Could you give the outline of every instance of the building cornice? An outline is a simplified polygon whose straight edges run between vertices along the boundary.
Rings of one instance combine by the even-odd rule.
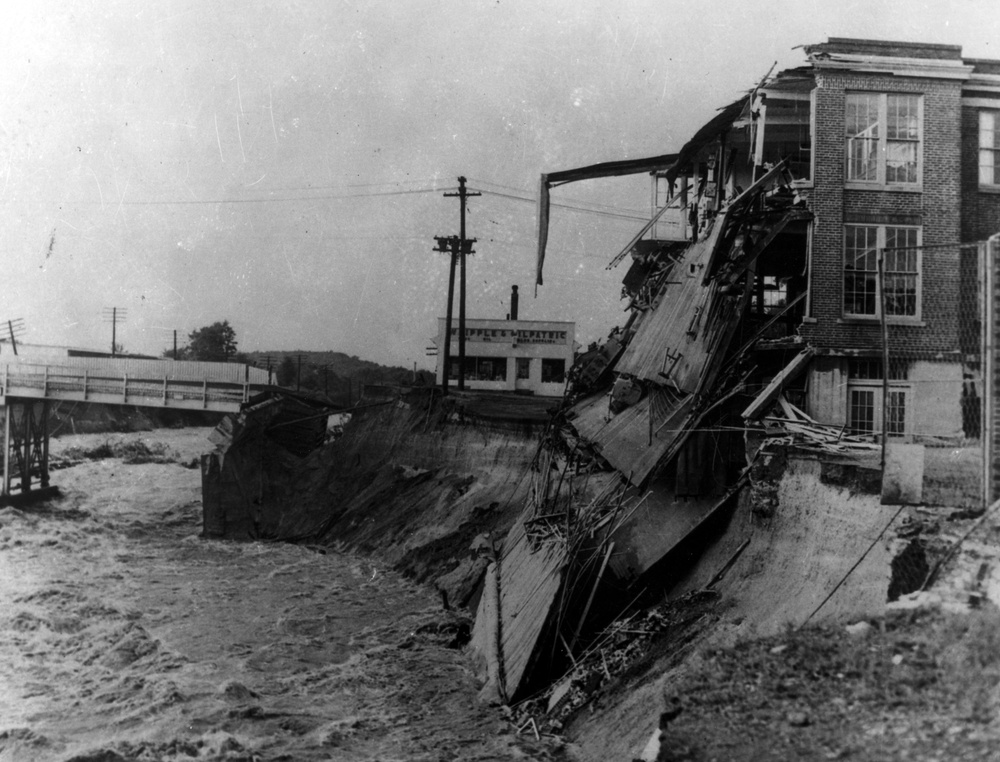
[[[902,77],[946,79],[965,81],[972,76],[974,67],[959,61],[936,59],[893,57],[866,55],[842,54],[838,53],[812,57],[811,64],[818,70],[848,71],[883,74]]]

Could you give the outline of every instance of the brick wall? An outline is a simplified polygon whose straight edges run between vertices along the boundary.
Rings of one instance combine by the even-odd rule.
[[[961,87],[960,82],[888,77],[883,75],[820,71],[817,76],[815,153],[816,161],[812,207],[816,217],[813,234],[811,315],[817,322],[802,326],[802,333],[814,346],[838,349],[875,349],[881,347],[881,330],[877,322],[845,321],[842,316],[843,284],[843,223],[871,214],[898,216],[921,226],[924,246],[958,242],[961,230],[960,177],[961,154]],[[922,192],[846,189],[844,175],[845,91],[899,92],[923,94]],[[916,357],[952,356],[958,346],[959,256],[957,248],[922,251],[921,325],[891,324],[890,351]]]

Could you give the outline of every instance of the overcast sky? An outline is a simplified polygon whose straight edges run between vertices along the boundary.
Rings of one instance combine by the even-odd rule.
[[[127,350],[159,354],[172,337],[225,318],[235,327],[241,350],[334,349],[388,364],[432,366],[424,351],[446,306],[447,256],[433,252],[434,236],[458,234],[458,200],[443,197],[463,174],[482,196],[469,200],[468,235],[479,239],[469,265],[469,316],[504,317],[511,283],[521,285],[521,318],[576,320],[581,343],[602,337],[624,317],[617,299],[622,272],[604,269],[649,213],[649,177],[575,184],[554,192],[555,207],[544,285],[532,299],[538,174],[542,172],[675,151],[717,109],[745,92],[777,62],[779,69],[804,63],[799,45],[845,36],[961,44],[965,56],[1000,58],[1000,3],[994,0],[880,2],[597,0],[450,0],[217,2],[182,0],[24,2],[0,0],[0,320],[23,318],[28,342],[103,348],[110,346],[110,325],[100,319],[103,308],[126,309],[117,337]]]

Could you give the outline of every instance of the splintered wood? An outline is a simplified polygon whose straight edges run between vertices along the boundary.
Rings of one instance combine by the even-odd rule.
[[[559,458],[550,451],[540,452],[533,498],[507,536],[498,559],[488,569],[472,637],[472,647],[484,661],[482,698],[513,701],[529,682],[534,665],[545,662],[558,647],[570,652],[580,638],[594,597],[615,546],[609,539],[642,502],[621,478],[617,476],[591,490],[572,483],[572,458]]]
[[[876,443],[874,435],[859,435],[847,433],[846,426],[840,427],[825,425],[817,422],[802,411],[787,401],[783,394],[776,400],[784,415],[764,417],[765,431],[775,444],[778,438],[784,443],[807,449],[835,453],[846,453],[852,451],[865,451],[880,450],[880,445]]]

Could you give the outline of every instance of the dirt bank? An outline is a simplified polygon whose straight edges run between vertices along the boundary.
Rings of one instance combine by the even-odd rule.
[[[463,414],[447,402],[428,409],[427,398],[417,397],[363,411],[352,418],[340,439],[300,459],[292,458],[275,446],[253,440],[229,449],[225,455],[225,529],[227,536],[282,538],[348,548],[372,554],[418,582],[428,582],[446,593],[450,602],[459,606],[467,605],[486,566],[469,549],[479,534],[501,541],[525,503],[531,486],[530,472],[544,424],[498,422]]]

